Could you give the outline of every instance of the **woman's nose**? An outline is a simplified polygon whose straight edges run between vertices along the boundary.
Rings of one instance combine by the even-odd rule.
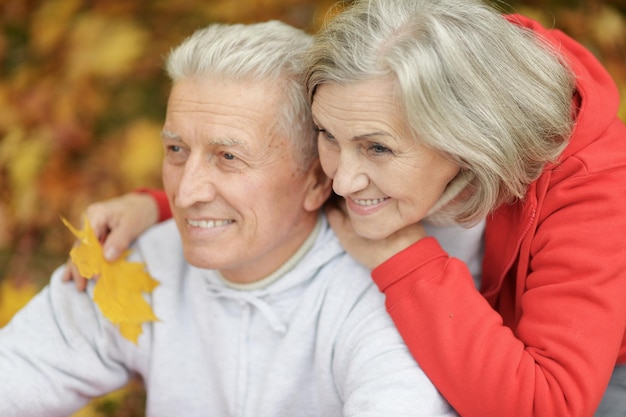
[[[356,158],[342,157],[339,158],[339,159],[333,179],[333,189],[338,195],[345,196],[355,193],[364,189],[369,185],[369,178],[363,167]]]

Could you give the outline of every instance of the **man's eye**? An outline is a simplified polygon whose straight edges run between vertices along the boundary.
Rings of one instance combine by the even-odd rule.
[[[168,162],[176,165],[181,164],[185,162],[189,155],[188,150],[183,146],[175,145],[171,144],[169,145],[165,145],[165,157]]]
[[[223,155],[224,159],[229,160],[234,160],[237,158],[231,153],[224,153]]]

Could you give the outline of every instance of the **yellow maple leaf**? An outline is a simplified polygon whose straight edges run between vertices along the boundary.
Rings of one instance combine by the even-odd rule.
[[[7,324],[15,313],[19,310],[37,293],[38,289],[31,283],[27,283],[18,287],[9,277],[6,277],[0,281],[0,328]]]
[[[84,226],[82,230],[75,229],[66,219],[60,218],[68,229],[75,235],[79,242],[70,252],[70,256],[82,276],[90,279],[95,276],[99,277],[94,287],[94,301],[104,316],[117,326],[122,336],[136,344],[142,331],[142,323],[150,321],[158,321],[150,306],[143,297],[143,293],[151,293],[159,283],[146,272],[142,263],[136,262],[130,262],[126,260],[131,251],[127,251],[115,261],[109,262],[104,257],[101,246],[87,218],[84,216]]]

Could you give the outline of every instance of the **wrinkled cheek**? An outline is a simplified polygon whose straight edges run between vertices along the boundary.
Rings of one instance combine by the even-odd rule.
[[[337,152],[330,150],[325,146],[320,143],[318,146],[318,149],[321,165],[324,172],[329,178],[333,179],[336,173],[338,161],[339,156]]]
[[[164,163],[162,167],[162,179],[163,185],[166,191],[171,187],[172,180],[173,174],[170,169],[168,165]]]
[[[171,167],[164,164],[162,170],[162,181],[165,192],[170,204],[170,206],[174,207],[175,200],[175,196],[177,193],[177,189],[179,182],[178,174],[176,170]]]

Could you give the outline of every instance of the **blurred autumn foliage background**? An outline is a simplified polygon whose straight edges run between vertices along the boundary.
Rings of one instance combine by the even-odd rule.
[[[141,186],[160,187],[161,150],[159,136],[169,85],[162,71],[163,56],[193,31],[212,22],[248,22],[279,19],[314,33],[333,4],[333,0],[0,0],[0,214],[0,326],[4,325],[15,311],[46,283],[52,270],[66,260],[73,238],[58,218],[62,215],[77,225],[81,213],[90,202],[106,199]],[[496,3],[505,11],[515,10],[539,20],[545,25],[560,28],[587,46],[606,66],[619,86],[623,100],[619,116],[626,121],[626,0],[528,0]],[[140,382],[133,382],[128,388],[93,403],[75,416],[143,416],[143,396]]]

